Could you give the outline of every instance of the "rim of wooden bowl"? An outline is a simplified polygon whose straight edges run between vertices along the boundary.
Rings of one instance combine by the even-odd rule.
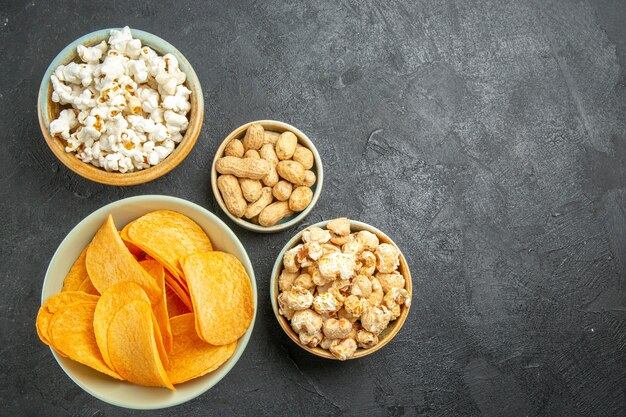
[[[141,40],[142,45],[148,46],[161,55],[171,53],[178,59],[180,68],[186,75],[185,86],[191,90],[190,103],[189,125],[182,140],[165,160],[159,164],[144,170],[126,173],[110,172],[79,160],[74,153],[65,152],[65,146],[60,139],[51,136],[49,129],[50,121],[55,119],[62,108],[58,103],[52,102],[51,98],[53,90],[51,84],[50,77],[56,68],[60,65],[69,63],[77,58],[76,46],[81,45],[93,45],[109,38],[111,30],[116,28],[108,28],[89,33],[74,41],[64,48],[54,59],[44,74],[39,91],[38,104],[38,119],[41,130],[47,144],[59,161],[72,171],[81,176],[92,181],[108,185],[123,186],[137,185],[151,181],[164,175],[172,170],[182,162],[194,146],[200,133],[204,115],[204,102],[201,86],[197,76],[191,65],[181,52],[168,42],[150,33],[135,29],[130,29],[133,37]]]
[[[321,158],[315,146],[308,136],[294,126],[284,122],[272,120],[256,120],[240,126],[231,132],[224,140],[216,151],[211,168],[211,184],[213,192],[219,206],[226,215],[234,222],[240,226],[248,230],[260,233],[273,233],[285,230],[304,220],[318,202],[322,189],[324,176]],[[286,219],[272,226],[266,226],[257,225],[245,219],[235,217],[227,209],[217,186],[217,173],[215,165],[218,159],[222,157],[226,146],[232,139],[242,138],[248,127],[254,123],[258,123],[262,125],[265,130],[281,133],[288,130],[295,134],[299,143],[309,149],[313,153],[314,159],[314,165],[311,169],[316,175],[316,182],[311,187],[313,194],[310,204],[301,212]]]
[[[302,234],[306,229],[301,230],[287,242],[278,256],[273,267],[270,284],[270,294],[273,311],[276,318],[280,326],[292,341],[301,348],[312,354],[323,358],[337,360],[330,352],[319,347],[312,348],[302,344],[299,340],[298,336],[292,328],[286,318],[279,313],[277,298],[279,294],[279,278],[282,268],[282,260],[285,252],[300,243]],[[402,252],[392,239],[383,232],[372,225],[358,221],[350,220],[351,232],[366,230],[375,234],[381,243],[388,243],[394,245],[400,252],[400,264],[399,269],[405,279],[405,288],[413,298],[411,273],[407,262]],[[366,349],[358,348],[354,355],[351,359],[358,359],[369,355],[381,349],[389,343],[398,333],[404,324],[409,314],[410,306],[403,305],[400,316],[387,327],[379,336],[379,343],[370,349]],[[324,228],[331,220],[326,220],[306,227],[308,228],[316,226]]]

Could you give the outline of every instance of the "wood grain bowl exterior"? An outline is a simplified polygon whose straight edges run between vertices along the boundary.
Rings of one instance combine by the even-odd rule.
[[[302,344],[299,339],[298,334],[292,329],[288,320],[278,312],[279,276],[282,270],[282,259],[285,252],[300,243],[303,229],[294,236],[284,247],[276,261],[272,272],[270,286],[270,295],[274,314],[280,326],[290,339],[300,347],[310,353],[323,358],[337,360],[330,352],[319,347],[312,348]],[[410,306],[403,305],[400,316],[387,327],[379,336],[379,343],[370,349],[366,349],[358,348],[354,355],[351,359],[358,359],[369,355],[381,349],[389,343],[398,333],[404,324],[409,314]],[[366,230],[375,234],[379,239],[380,243],[388,243],[398,247],[385,233],[370,225],[361,222],[350,220],[351,226],[351,232]],[[405,288],[409,293],[413,300],[412,281],[410,270],[406,260],[400,249],[400,263],[399,270],[405,279]],[[324,221],[307,227],[317,226],[322,228],[326,226],[329,221]]]
[[[51,98],[53,91],[50,76],[58,66],[78,60],[76,49],[78,45],[94,45],[109,38],[110,29],[103,29],[86,35],[73,42],[61,51],[53,61],[45,73],[39,92],[38,103],[38,119],[41,130],[47,144],[58,159],[69,169],[87,179],[104,184],[118,186],[127,186],[139,184],[151,181],[169,172],[182,162],[194,146],[200,133],[203,121],[204,111],[204,104],[201,86],[196,74],[187,59],[172,45],[152,34],[138,30],[131,30],[133,37],[141,40],[142,44],[150,47],[161,55],[172,53],[178,59],[180,67],[187,77],[185,85],[191,92],[190,100],[191,108],[189,115],[189,125],[182,140],[165,160],[159,164],[144,170],[126,173],[110,172],[79,160],[74,153],[65,152],[65,145],[62,140],[51,136],[49,129],[50,122],[56,119],[62,108],[58,103],[54,103]]]

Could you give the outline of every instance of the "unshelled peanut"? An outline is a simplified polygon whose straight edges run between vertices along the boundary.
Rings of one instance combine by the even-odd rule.
[[[264,142],[264,128],[259,123],[254,123],[247,128],[246,133],[242,142],[244,147],[245,152],[251,149],[257,150],[260,149]]]
[[[310,170],[306,170],[305,172],[304,179],[302,186],[303,185],[307,187],[311,187],[316,181],[316,176],[314,172]]]
[[[232,156],[226,156],[217,160],[216,165],[216,170],[221,174],[229,174],[240,178],[261,179],[267,175],[271,165],[266,161],[262,159],[244,158],[239,158]]]
[[[255,180],[247,178],[240,178],[239,181],[242,193],[244,198],[249,202],[256,202],[261,195],[261,192],[263,187],[260,180]]]
[[[304,183],[305,175],[305,171],[303,167],[299,162],[288,160],[282,160],[277,164],[276,169],[279,176],[295,185],[301,185]]]
[[[242,217],[245,212],[247,207],[247,203],[243,196],[239,183],[236,177],[232,175],[220,175],[217,180],[217,184],[228,211],[236,217]]]
[[[309,187],[301,186],[294,189],[291,194],[289,198],[289,207],[291,211],[298,212],[303,211],[310,203],[312,199],[313,193]]]
[[[273,187],[279,181],[279,177],[278,174],[274,165],[270,164],[269,172],[268,173],[262,180],[264,185],[266,186]]]
[[[264,185],[272,187],[279,181],[279,178],[275,168],[278,161],[273,144],[265,143],[259,151],[260,157],[270,163],[270,168],[269,172],[262,180]]]
[[[264,159],[269,162],[275,166],[279,161],[277,156],[273,145],[269,144],[264,144],[259,151],[260,157]]]
[[[224,155],[227,156],[239,157],[239,158],[243,157],[244,153],[244,149],[243,145],[239,139],[232,139],[226,146],[224,150]]]
[[[312,152],[307,148],[303,146],[297,146],[292,158],[294,161],[298,162],[307,170],[312,168],[314,164],[314,157]]]
[[[245,151],[244,158],[260,159],[261,158],[259,152],[256,150],[252,149]]]
[[[274,185],[272,191],[273,196],[279,201],[287,201],[290,197],[293,187],[292,183],[284,180],[281,180]]]
[[[280,136],[277,141],[275,146],[276,150],[276,154],[279,160],[286,160],[291,159],[295,151],[298,142],[297,137],[293,133],[289,131],[284,131]]]
[[[269,205],[262,210],[259,215],[259,224],[262,226],[271,226],[293,213],[289,208],[288,202],[284,201],[278,201]]]
[[[275,145],[280,135],[280,133],[272,131],[267,131],[267,129],[264,133],[264,143],[267,144]]]
[[[244,214],[244,217],[251,219],[255,217],[267,206],[271,203],[273,199],[272,194],[272,189],[269,187],[264,187],[261,191],[260,197],[253,203],[249,203]]]

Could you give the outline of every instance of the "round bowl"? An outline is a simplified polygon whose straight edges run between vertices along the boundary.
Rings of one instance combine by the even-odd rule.
[[[310,212],[316,204],[321,194],[323,183],[323,168],[321,158],[314,144],[303,132],[291,125],[283,122],[271,120],[259,120],[244,124],[236,129],[227,136],[216,151],[211,168],[211,182],[213,193],[220,207],[231,220],[240,226],[248,230],[261,233],[273,233],[285,230],[302,221]],[[225,205],[220,192],[217,186],[217,180],[216,161],[223,156],[226,145],[233,139],[242,139],[248,127],[253,123],[258,123],[262,125],[265,130],[281,133],[286,131],[290,131],[296,135],[299,144],[306,147],[313,153],[314,159],[314,164],[311,169],[316,175],[316,182],[311,187],[313,194],[311,202],[302,212],[296,213],[283,219],[273,226],[262,226],[253,223],[244,218],[238,218],[232,215],[228,210]]]
[[[250,277],[255,309],[252,322],[248,330],[240,339],[234,353],[230,359],[214,371],[185,383],[176,385],[175,393],[166,389],[140,386],[127,382],[115,380],[84,365],[59,355],[51,348],[53,355],[61,367],[70,378],[84,390],[98,399],[117,406],[135,409],[158,409],[177,405],[195,398],[208,390],[220,381],[235,365],[244,351],[253,331],[257,305],[257,290],[253,268],[245,249],[234,233],[216,216],[198,205],[175,197],[152,195],[146,195],[123,199],[107,205],[90,214],[69,232],[56,251],[51,260],[44,280],[41,299],[42,303],[51,296],[61,291],[65,276],[84,247],[89,243],[108,215],[112,214],[117,227],[121,228],[127,223],[153,210],[164,209],[176,211],[187,216],[200,225],[210,238],[215,249],[231,253],[241,261]]]
[[[66,167],[85,178],[103,184],[119,186],[127,186],[139,184],[151,181],[169,172],[184,160],[195,144],[201,129],[204,113],[204,102],[200,83],[194,70],[185,57],[173,46],[164,40],[152,34],[139,30],[131,29],[133,38],[141,39],[142,45],[148,46],[161,55],[171,53],[177,58],[180,68],[186,75],[185,86],[192,92],[190,98],[191,110],[189,114],[189,125],[182,140],[175,149],[163,162],[144,170],[126,173],[110,172],[79,160],[74,153],[65,152],[65,146],[61,140],[52,136],[49,130],[50,122],[56,119],[63,108],[60,104],[53,102],[51,98],[53,90],[50,78],[57,67],[73,61],[79,61],[76,49],[78,45],[91,46],[109,38],[111,29],[103,29],[88,34],[76,40],[64,48],[55,58],[45,72],[39,91],[38,100],[38,118],[40,127],[47,144],[55,155]]]
[[[284,254],[289,250],[301,242],[301,236],[305,229],[303,229],[288,241],[278,256],[276,260],[272,271],[270,285],[270,296],[274,314],[284,332],[288,335],[290,339],[300,347],[310,353],[323,358],[337,360],[330,352],[319,347],[312,348],[302,344],[299,339],[298,335],[291,327],[287,319],[279,313],[278,309],[279,281],[279,276],[282,270],[283,266],[282,262]],[[405,322],[409,312],[410,307],[403,305],[400,316],[387,327],[379,336],[379,343],[370,349],[366,349],[358,348],[354,355],[351,359],[358,359],[369,355],[379,350],[389,343],[396,335],[400,330]],[[398,247],[387,235],[378,229],[368,224],[358,221],[350,220],[351,228],[351,232],[366,230],[376,235],[379,239],[380,243],[388,243]],[[404,256],[400,250],[400,263],[399,270],[406,280],[405,289],[412,295],[412,281],[409,267]],[[324,221],[308,226],[309,227],[317,226],[323,228],[330,222],[328,221]]]

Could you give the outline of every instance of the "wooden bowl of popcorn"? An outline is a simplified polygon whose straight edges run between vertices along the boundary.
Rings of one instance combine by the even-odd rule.
[[[285,246],[277,258],[272,272],[270,286],[271,300],[275,316],[285,333],[299,346],[314,355],[329,359],[344,360],[364,357],[380,349],[391,341],[400,330],[407,318],[411,304],[412,286],[411,274],[405,258],[393,241],[383,232],[368,224],[343,218],[313,224],[296,234]]]
[[[259,120],[242,125],[228,135],[215,153],[211,171],[211,181],[213,193],[220,207],[235,223],[246,229],[261,233],[270,233],[286,230],[304,219],[310,212],[317,202],[321,193],[324,178],[321,158],[312,141],[302,132],[293,126],[283,122],[271,120]]]
[[[193,69],[185,57],[169,43],[149,33],[126,27],[122,29],[105,29],[90,33],[74,41],[59,53],[45,72],[39,92],[38,103],[38,119],[44,137],[51,150],[63,164],[76,173],[90,180],[108,185],[125,186],[140,184],[156,179],[174,169],[191,151],[200,133],[204,112],[204,103],[200,83]]]

